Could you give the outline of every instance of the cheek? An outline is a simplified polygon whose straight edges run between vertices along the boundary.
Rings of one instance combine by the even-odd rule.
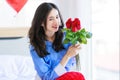
[[[46,28],[47,30],[51,28],[52,27],[52,23],[48,23],[46,26]]]

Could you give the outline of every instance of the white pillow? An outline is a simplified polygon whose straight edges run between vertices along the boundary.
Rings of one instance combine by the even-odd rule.
[[[32,58],[30,56],[26,56],[14,55],[0,55],[0,77],[5,77],[9,79],[10,80],[14,80],[18,78],[18,77],[22,77],[20,78],[25,77],[35,77],[36,73],[36,71],[34,69],[34,64],[33,66]]]

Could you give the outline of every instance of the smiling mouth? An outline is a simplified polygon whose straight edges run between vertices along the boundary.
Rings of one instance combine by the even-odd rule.
[[[54,27],[52,28],[57,29],[59,27]]]

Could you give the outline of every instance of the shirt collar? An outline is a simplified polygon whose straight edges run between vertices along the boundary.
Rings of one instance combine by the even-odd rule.
[[[52,42],[48,41],[45,41],[45,44],[48,46],[52,46]]]

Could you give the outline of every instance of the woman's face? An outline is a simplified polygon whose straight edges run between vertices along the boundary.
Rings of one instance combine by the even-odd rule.
[[[58,31],[59,27],[60,20],[59,15],[57,10],[53,8],[50,12],[47,18],[46,31],[49,32],[53,32],[54,33]]]

